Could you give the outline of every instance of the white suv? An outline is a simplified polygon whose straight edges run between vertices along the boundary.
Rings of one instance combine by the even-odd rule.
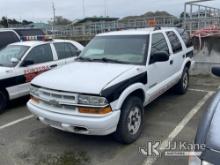
[[[112,133],[116,139],[123,143],[132,143],[139,137],[143,129],[144,115],[144,107],[173,86],[179,94],[183,94],[187,91],[189,80],[189,71],[191,64],[191,57],[193,54],[193,47],[186,45],[179,32],[174,28],[167,28],[156,30],[152,28],[145,29],[130,30],[115,32],[111,32],[97,35],[87,46],[76,61],[61,68],[50,71],[35,78],[31,83],[31,99],[27,105],[30,111],[38,117],[41,122],[61,130],[88,135],[107,135]]]

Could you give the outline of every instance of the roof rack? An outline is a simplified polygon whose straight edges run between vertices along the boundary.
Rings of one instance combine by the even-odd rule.
[[[156,25],[154,28],[154,31],[161,30],[161,26],[160,25]]]
[[[53,40],[53,36],[51,35],[37,35],[33,36],[22,36],[20,37],[22,41],[52,41]]]

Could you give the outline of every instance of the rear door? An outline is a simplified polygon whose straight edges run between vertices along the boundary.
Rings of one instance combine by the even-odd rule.
[[[150,56],[148,62],[148,90],[150,97],[151,95],[150,101],[154,100],[157,97],[163,93],[167,88],[168,80],[171,76],[172,75],[171,70],[173,69],[173,65],[171,63],[171,57],[168,61],[152,63],[151,60],[152,57],[153,59],[153,54],[157,52],[164,51],[170,54],[170,51],[168,46],[167,41],[163,33],[160,33],[156,32],[158,33],[153,33],[151,37],[151,41]]]
[[[56,42],[52,45],[54,45],[56,52],[58,60],[59,65],[60,65],[72,62],[74,61],[78,54],[78,50],[73,44],[66,42]]]
[[[184,49],[182,45],[183,43],[183,41],[179,35],[178,33],[178,35],[173,31],[170,31],[166,32],[166,34],[170,43],[172,50],[171,49],[171,54],[170,54],[173,60],[173,64],[174,68],[172,71],[172,74],[174,74],[180,71],[181,71],[182,65],[184,61],[185,56],[184,51]]]

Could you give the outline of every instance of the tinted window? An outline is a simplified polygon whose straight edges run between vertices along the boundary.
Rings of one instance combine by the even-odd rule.
[[[99,36],[94,38],[87,46],[82,53],[80,57],[83,58],[87,58],[95,60],[100,60],[100,62],[103,58],[105,62],[106,58],[108,60],[120,62],[125,63],[137,64],[141,64],[145,63],[146,56],[145,55],[146,48],[148,47],[148,43],[149,37],[148,35],[126,35],[122,35],[120,36]]]
[[[171,31],[166,33],[168,37],[172,47],[173,51],[173,53],[176,53],[182,50],[182,46],[180,41],[176,34],[173,32]]]
[[[15,31],[19,34],[17,35],[24,36],[36,36],[39,35],[37,36],[41,35],[39,36],[45,35],[43,31],[40,29],[15,29]]]
[[[32,49],[30,53],[29,53],[25,59],[25,61],[31,61],[35,64],[43,63],[46,62],[53,61],[53,56],[50,45],[49,44],[45,44],[45,45],[38,46]]]
[[[20,41],[19,40],[19,39],[15,33],[13,32],[0,32],[0,49],[1,49],[6,46],[12,43]]]
[[[54,43],[55,48],[57,52],[58,58],[59,59],[63,59],[72,57],[77,56],[77,48],[73,45],[69,43]]]
[[[155,34],[152,35],[152,40],[151,55],[153,55],[155,53],[163,51],[168,53],[169,55],[169,49],[167,43],[163,34],[161,33],[157,33]]]

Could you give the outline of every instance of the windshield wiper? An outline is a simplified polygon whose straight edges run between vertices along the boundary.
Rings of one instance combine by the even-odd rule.
[[[120,61],[113,59],[103,58],[99,58],[101,59],[92,59],[90,60],[96,61],[109,62],[117,63],[126,64],[126,62]]]
[[[117,63],[124,64],[128,64],[126,62],[120,61],[114,59],[104,58],[106,57],[102,58],[96,58],[98,59],[94,58],[93,60],[93,58],[79,57],[75,60],[87,61],[91,62],[95,61],[108,62]]]
[[[85,61],[93,61],[93,59],[84,57],[79,57],[77,58],[76,59],[76,60]]]

